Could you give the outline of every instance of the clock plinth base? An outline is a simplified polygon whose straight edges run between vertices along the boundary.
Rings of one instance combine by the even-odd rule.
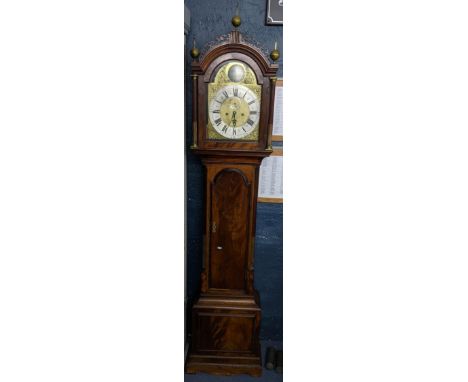
[[[215,375],[225,376],[242,374],[246,374],[255,377],[260,377],[262,374],[262,369],[260,357],[256,359],[247,359],[244,357],[204,357],[195,355],[191,355],[187,363],[186,370],[187,374],[204,373]]]
[[[248,374],[252,376],[260,376],[262,372],[261,351],[259,340],[259,330],[261,311],[257,296],[233,296],[213,295],[203,294],[193,306],[193,325],[192,342],[187,360],[186,373],[193,373],[202,372],[219,375]]]

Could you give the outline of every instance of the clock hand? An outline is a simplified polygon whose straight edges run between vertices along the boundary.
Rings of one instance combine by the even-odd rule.
[[[235,111],[233,111],[232,114],[230,124],[231,124],[233,119],[235,119]]]

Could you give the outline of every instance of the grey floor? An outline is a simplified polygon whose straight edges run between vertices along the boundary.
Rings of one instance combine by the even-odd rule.
[[[267,370],[266,368],[263,368],[263,372],[261,377],[253,377],[245,375],[227,376],[215,376],[202,373],[194,374],[185,374],[184,382],[275,382],[283,380],[282,374],[279,374],[274,371]],[[264,365],[266,349],[271,346],[276,348],[278,350],[282,350],[282,342],[278,341],[261,341],[262,353],[262,361]]]

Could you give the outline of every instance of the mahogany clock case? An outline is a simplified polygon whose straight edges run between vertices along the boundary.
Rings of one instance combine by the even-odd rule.
[[[238,31],[232,31],[224,42],[211,48],[200,60],[192,63],[193,105],[193,140],[192,151],[199,156],[205,169],[204,186],[205,213],[203,235],[203,263],[201,275],[200,295],[192,307],[192,338],[185,368],[188,373],[204,372],[223,375],[230,375],[243,373],[258,377],[262,372],[262,366],[259,337],[261,316],[260,296],[254,288],[254,251],[259,172],[261,161],[272,152],[271,144],[273,107],[277,65],[271,64],[266,56],[258,49],[246,42]],[[254,71],[257,83],[261,86],[261,107],[258,125],[258,139],[254,141],[228,140],[210,140],[207,133],[208,117],[207,112],[208,86],[221,66],[233,60],[246,64]]]
[[[215,156],[211,157],[203,156],[202,161],[206,170],[205,192],[206,207],[204,237],[204,265],[201,277],[201,293],[192,310],[192,341],[186,368],[188,373],[199,372],[206,372],[225,375],[243,373],[259,376],[262,370],[259,337],[261,310],[258,292],[254,290],[254,260],[253,256],[259,167],[262,158],[238,156],[232,157]]]

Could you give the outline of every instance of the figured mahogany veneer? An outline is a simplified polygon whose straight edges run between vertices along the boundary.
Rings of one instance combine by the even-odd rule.
[[[261,376],[262,368],[259,338],[261,311],[259,295],[254,288],[254,246],[259,170],[262,159],[271,154],[271,133],[276,67],[259,50],[245,42],[237,30],[229,34],[229,39],[209,50],[200,62],[195,62],[192,66],[194,93],[193,121],[194,133],[193,152],[199,155],[205,169],[205,216],[203,242],[203,267],[201,275],[201,293],[192,310],[192,340],[186,365],[187,373],[203,372],[224,375],[245,373],[254,376]],[[262,89],[258,142],[207,139],[207,86],[220,66],[233,59],[244,62],[252,68]]]
[[[202,295],[193,308],[193,325],[197,329],[193,334],[192,342],[186,369],[187,373],[204,372],[221,375],[244,374],[249,374],[253,376],[260,376],[262,372],[260,346],[258,339],[261,312],[257,294],[253,296],[241,298],[237,296],[225,297]]]

